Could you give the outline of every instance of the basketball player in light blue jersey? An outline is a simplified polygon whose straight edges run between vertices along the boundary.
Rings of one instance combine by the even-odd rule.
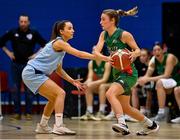
[[[22,73],[22,77],[24,82],[29,89],[35,94],[39,93],[39,94],[48,99],[48,102],[45,107],[43,113],[40,123],[37,124],[36,133],[53,133],[61,135],[66,134],[75,134],[76,132],[71,130],[67,128],[63,125],[63,115],[65,95],[65,91],[48,77],[54,70],[60,76],[75,86],[80,90],[85,90],[86,86],[80,82],[80,79],[73,80],[62,68],[62,63],[64,56],[66,52],[80,58],[87,59],[95,59],[95,56],[89,53],[82,51],[80,51],[70,46],[70,44],[66,42],[73,38],[74,31],[72,23],[66,20],[63,21],[59,21],[55,23],[52,32],[51,41],[39,52],[35,58],[29,61],[27,65],[24,69]],[[55,123],[53,129],[48,126],[48,121],[53,111],[55,109]],[[103,60],[108,61],[111,59],[108,57],[104,57]]]

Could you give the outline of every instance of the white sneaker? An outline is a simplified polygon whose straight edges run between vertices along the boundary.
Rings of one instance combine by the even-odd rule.
[[[38,123],[36,128],[35,132],[41,134],[47,134],[52,133],[52,128],[47,125],[45,126],[43,126]]]
[[[103,120],[110,121],[111,120],[115,120],[115,117],[114,113],[109,113],[108,115],[103,118]]]
[[[91,113],[87,111],[85,115],[81,116],[80,119],[81,120],[87,121],[88,120],[101,121],[101,118],[98,118],[96,117]]]
[[[147,135],[151,133],[156,133],[159,129],[159,125],[154,121],[153,120],[153,125],[150,127],[145,127],[141,130],[136,132],[137,135]]]
[[[172,123],[180,123],[180,117],[178,117],[176,118],[171,120]]]
[[[4,116],[0,115],[0,121],[4,118],[2,117]]]
[[[97,113],[95,117],[98,118],[100,118],[102,121],[105,117],[105,116],[103,112],[101,111],[97,112]]]
[[[126,135],[130,134],[130,132],[127,125],[125,124],[113,124],[112,127],[113,130],[118,133],[122,133],[122,135]]]
[[[76,133],[76,132],[71,130],[66,127],[65,126],[64,124],[58,127],[54,124],[54,127],[52,133],[60,135],[66,135],[64,134],[69,135],[75,135]]]

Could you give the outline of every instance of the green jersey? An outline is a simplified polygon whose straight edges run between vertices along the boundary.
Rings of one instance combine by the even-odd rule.
[[[107,62],[103,61],[99,64],[101,65],[97,65],[96,61],[94,59],[92,62],[93,67],[93,71],[99,79],[102,78],[105,70],[105,63]],[[113,77],[112,79],[112,74],[111,72],[109,78],[108,82],[112,81]]]
[[[116,70],[118,69],[113,68],[113,73],[114,81],[118,82],[119,81],[124,81],[120,84],[123,85],[124,85],[125,94],[126,92],[130,92],[132,85],[133,87],[135,83],[136,83],[138,75],[137,71],[134,64],[132,62],[131,66],[132,70],[132,74],[130,75],[127,73],[122,71]],[[117,30],[111,35],[113,36],[109,36],[108,34],[109,33],[105,31],[104,38],[106,44],[110,53],[114,53],[112,52],[119,50],[117,49],[122,49],[129,48],[129,46],[121,41],[122,34],[124,30],[123,30],[119,28],[117,28]]]
[[[106,62],[102,61],[99,66],[98,64],[97,66],[96,61],[93,60],[92,62],[93,68],[93,72],[99,77],[97,78],[102,78],[104,73],[104,72],[105,68],[104,70],[105,63]]]
[[[166,63],[168,55],[168,53],[165,53],[164,56],[162,63],[160,63],[155,57],[155,70],[156,70],[158,75],[160,75],[164,74]],[[172,78],[176,81],[178,86],[180,85],[180,62],[178,62],[174,67],[173,72],[172,70],[171,78]]]

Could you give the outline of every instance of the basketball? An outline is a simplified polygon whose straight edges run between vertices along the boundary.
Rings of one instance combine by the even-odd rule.
[[[113,67],[121,71],[124,70],[130,66],[131,62],[129,56],[129,50],[125,49],[120,49],[118,50],[110,56],[112,57],[112,58],[114,62],[114,65],[112,65]]]

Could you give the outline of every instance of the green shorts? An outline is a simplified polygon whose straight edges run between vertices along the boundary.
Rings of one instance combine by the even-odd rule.
[[[124,93],[121,95],[127,95],[127,96],[131,95],[131,88],[136,84],[138,77],[139,76],[131,76],[125,73],[121,73],[123,74],[119,75],[119,77],[118,77],[113,81],[120,84],[121,84],[121,85],[124,89]]]

